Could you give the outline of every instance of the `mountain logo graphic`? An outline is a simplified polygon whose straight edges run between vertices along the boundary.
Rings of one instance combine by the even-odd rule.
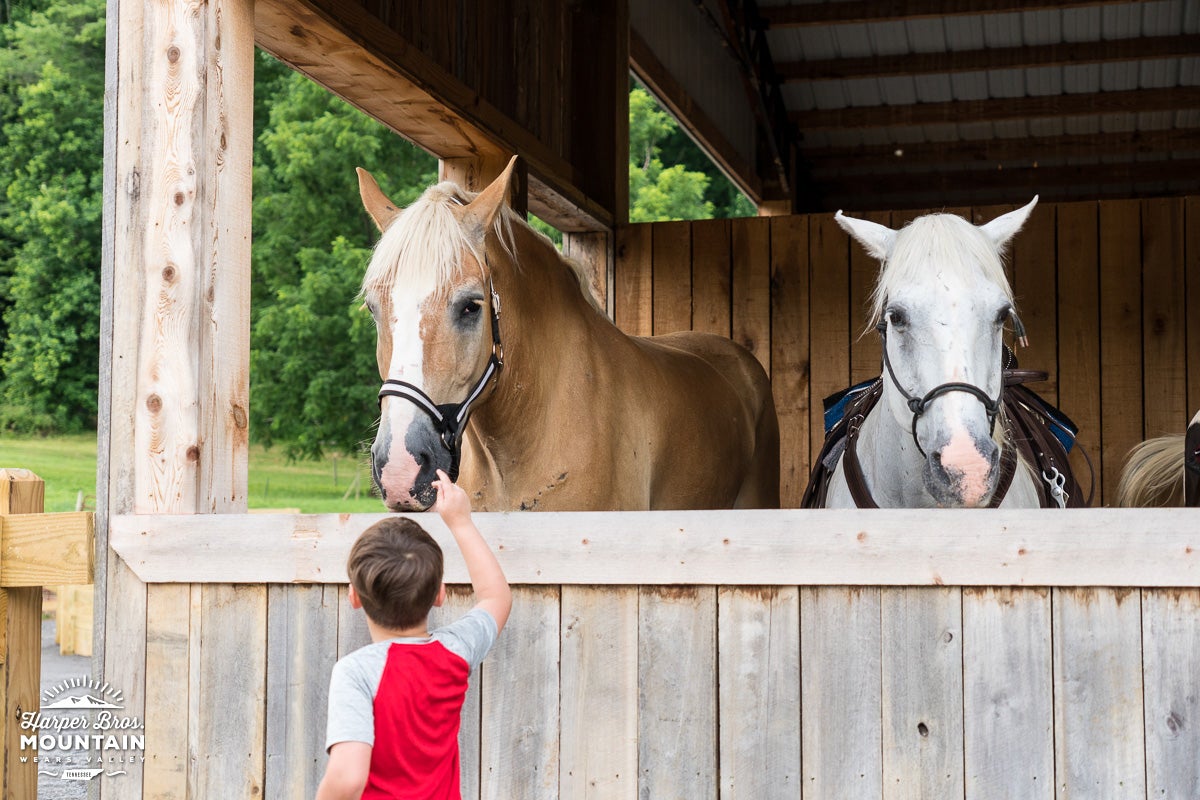
[[[123,709],[124,694],[107,683],[103,683],[87,677],[68,679],[43,691],[41,695],[41,710],[72,710]],[[74,693],[80,689],[84,690],[82,694]]]
[[[42,706],[42,710],[63,709],[122,709],[122,706],[102,700],[91,695],[64,697],[54,702]]]

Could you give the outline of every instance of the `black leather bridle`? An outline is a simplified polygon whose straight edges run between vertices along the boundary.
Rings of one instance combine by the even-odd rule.
[[[1190,423],[1186,431],[1184,460],[1185,468],[1185,505],[1189,507],[1200,507],[1200,422]]]
[[[499,320],[501,309],[500,298],[489,277],[488,287],[491,303],[492,352],[483,372],[475,382],[464,400],[458,403],[437,404],[419,387],[401,380],[385,379],[378,396],[381,405],[383,397],[397,397],[411,402],[430,417],[443,445],[451,454],[451,464],[448,474],[452,481],[457,480],[460,465],[461,439],[474,403],[503,366],[503,348],[500,337]]]
[[[916,428],[919,420],[934,399],[951,392],[962,392],[970,394],[980,400],[986,411],[989,423],[989,435],[994,434],[995,422],[1000,410],[1003,397],[1003,381],[996,399],[990,398],[980,387],[964,382],[949,382],[937,385],[920,397],[915,396],[907,391],[897,378],[892,367],[888,351],[887,334],[888,320],[884,319],[877,324],[876,329],[880,334],[882,342],[883,365],[894,386],[906,400],[908,407],[913,412],[911,435],[921,456],[928,458],[919,441]]]

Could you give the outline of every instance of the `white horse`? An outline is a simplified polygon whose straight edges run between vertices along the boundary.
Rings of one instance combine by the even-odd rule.
[[[852,428],[846,452],[838,457],[826,498],[826,508],[857,506],[851,484],[857,480],[859,497],[864,486],[878,507],[1039,507],[1041,503],[1031,468],[1020,459],[1008,437],[1001,408],[1003,331],[1010,320],[1022,334],[1002,261],[1005,245],[1021,228],[1037,202],[1036,196],[1028,205],[978,227],[955,215],[936,214],[920,217],[899,231],[868,221],[836,215],[837,222],[883,265],[872,298],[872,320],[883,338],[884,368],[880,401]]]

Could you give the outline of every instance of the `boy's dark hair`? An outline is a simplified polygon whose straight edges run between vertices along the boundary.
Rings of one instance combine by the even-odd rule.
[[[386,628],[399,629],[412,627],[425,620],[437,597],[443,579],[443,552],[436,542],[417,522],[401,517],[389,517],[369,527],[352,546],[347,565],[348,576],[358,595],[367,616],[376,624]]]

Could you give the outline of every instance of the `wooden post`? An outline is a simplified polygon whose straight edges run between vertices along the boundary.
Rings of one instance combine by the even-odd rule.
[[[604,309],[611,319],[613,312],[612,292],[608,289],[612,285],[614,265],[614,234],[608,231],[563,232],[563,254],[580,264],[588,277],[591,290],[600,307]]]
[[[789,215],[793,213],[792,200],[788,198],[775,200],[764,200],[757,205],[757,216],[778,216]]]
[[[3,763],[0,773],[0,796],[6,800],[33,800],[37,793],[37,766],[32,759],[37,753],[36,748],[20,749],[20,720],[22,713],[37,711],[40,682],[42,589],[39,585],[16,588],[0,588],[0,708],[4,714],[0,728],[0,752]],[[41,513],[44,507],[44,481],[28,470],[0,469],[0,515]]]
[[[477,192],[481,191],[502,174],[511,157],[510,153],[497,156],[488,154],[472,157],[446,158],[439,160],[439,181],[452,181],[468,191]],[[527,168],[523,160],[518,164],[518,191],[512,199],[514,210],[524,216],[528,210],[528,187]]]
[[[105,207],[102,281],[101,392],[98,510],[106,560],[98,581],[97,673],[126,694],[125,712],[145,719],[146,762],[126,765],[127,774],[101,776],[103,798],[263,797],[264,760],[266,588],[220,585],[145,586],[107,547],[109,521],[115,513],[211,514],[245,512],[247,491],[251,180],[253,136],[254,0],[213,0],[209,2],[114,0],[108,4]]]

